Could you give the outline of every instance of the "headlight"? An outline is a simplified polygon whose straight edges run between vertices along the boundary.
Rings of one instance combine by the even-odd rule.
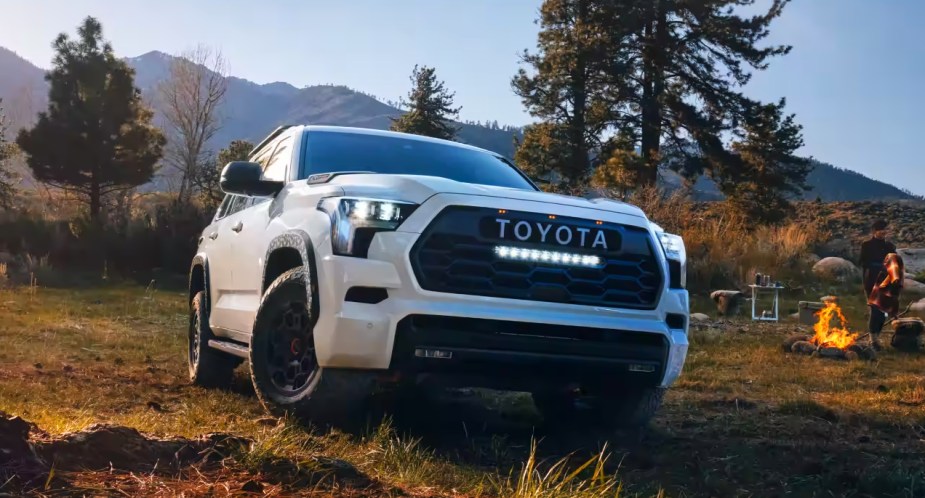
[[[661,247],[668,262],[670,277],[670,287],[682,289],[686,287],[686,250],[682,237],[662,231],[658,231],[657,233]]]
[[[400,201],[381,199],[346,197],[332,197],[320,200],[318,208],[330,215],[332,224],[332,238],[333,252],[338,255],[366,257],[374,234],[381,231],[393,231],[417,208],[416,204]]]

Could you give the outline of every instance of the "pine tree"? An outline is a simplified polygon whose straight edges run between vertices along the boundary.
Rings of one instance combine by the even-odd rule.
[[[65,189],[80,194],[88,206],[91,220],[99,222],[103,199],[109,194],[127,190],[151,180],[156,162],[160,159],[165,141],[164,134],[150,123],[154,112],[143,105],[140,92],[134,85],[134,72],[127,64],[116,57],[110,44],[103,40],[101,23],[89,16],[78,29],[79,40],[72,40],[62,32],[54,42],[55,54],[52,70],[45,75],[50,85],[48,110],[41,113],[33,129],[21,131],[17,138],[18,145],[27,156],[27,163],[36,179],[54,187]]]
[[[613,122],[613,92],[620,88],[613,73],[608,74],[605,70],[610,58],[615,57],[620,50],[619,39],[624,36],[614,23],[623,22],[623,17],[605,0],[546,0],[541,7],[539,22],[541,27],[536,53],[523,52],[522,61],[527,67],[520,69],[512,81],[513,90],[521,99],[531,116],[538,118],[547,126],[534,129],[534,133],[544,133],[550,139],[549,131],[556,130],[558,151],[548,151],[557,161],[556,172],[566,182],[582,181],[591,171],[590,159],[592,151],[601,146],[601,135]]]
[[[771,22],[780,16],[788,0],[773,0],[766,12],[748,18],[739,14],[738,10],[752,6],[757,0],[710,0],[693,2],[680,0],[614,0],[638,16],[628,58],[619,54],[613,67],[621,74],[628,68],[634,76],[624,80],[625,90],[631,97],[624,102],[622,110],[639,133],[639,145],[646,167],[642,181],[653,186],[657,178],[663,143],[678,144],[686,139],[692,140],[701,152],[694,162],[686,165],[687,173],[708,172],[718,181],[731,172],[726,166],[736,164],[721,137],[724,133],[734,130],[752,105],[739,91],[750,79],[752,70],[765,70],[770,58],[788,53],[791,47],[786,45],[757,46],[768,35]]]
[[[456,94],[447,91],[442,81],[437,80],[434,68],[415,65],[410,79],[414,86],[408,96],[408,101],[401,100],[401,108],[407,107],[408,111],[400,117],[392,119],[390,130],[451,140],[455,138],[458,130],[450,121],[458,118],[458,113],[461,107],[453,108],[453,99]]]
[[[794,152],[802,146],[801,126],[795,123],[793,115],[784,115],[785,100],[781,99],[778,103],[754,106],[745,117],[743,137],[731,145],[741,163],[739,174],[720,183],[720,187],[731,203],[750,219],[760,222],[771,223],[784,219],[792,210],[788,197],[800,195],[809,190],[806,179],[812,168],[810,160],[794,156]]]
[[[743,16],[741,10],[753,7],[757,0],[545,0],[541,9],[537,53],[523,55],[528,69],[521,69],[512,83],[531,115],[554,125],[564,139],[554,143],[569,151],[566,159],[558,161],[565,169],[557,173],[571,182],[584,180],[595,168],[594,157],[601,158],[596,164],[607,164],[608,148],[615,135],[630,143],[620,147],[622,157],[637,150],[641,161],[629,160],[632,170],[621,170],[621,181],[631,179],[643,186],[656,184],[659,165],[669,163],[692,179],[706,172],[719,182],[741,174],[735,169],[741,166],[726,137],[741,130],[741,124],[755,104],[740,92],[754,71],[766,69],[770,58],[788,53],[791,47],[784,45],[758,46],[768,36],[771,22],[780,16],[788,0],[772,0],[767,10],[755,16]],[[599,176],[614,179],[617,170]]]

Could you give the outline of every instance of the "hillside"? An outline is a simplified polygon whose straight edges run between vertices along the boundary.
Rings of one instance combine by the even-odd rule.
[[[299,88],[284,82],[259,84],[237,77],[229,77],[226,103],[222,112],[223,124],[212,145],[216,149],[235,139],[258,141],[279,124],[302,123],[350,126],[387,129],[391,118],[400,115],[402,111],[371,96],[344,86],[320,85]],[[45,107],[47,86],[43,79],[43,70],[8,50],[0,48],[0,96],[14,127],[27,125],[38,111]],[[813,188],[804,198],[812,200],[818,196],[827,201],[902,200],[914,199],[911,195],[895,187],[822,162],[816,162],[816,168],[808,179]],[[136,71],[136,83],[153,106],[157,108],[155,87],[168,75],[172,56],[161,52],[153,51],[126,60]],[[517,130],[460,123],[459,141],[492,150],[509,157],[513,155],[513,140]],[[703,178],[695,185],[696,198],[703,200],[715,200],[722,197],[711,180]],[[680,184],[680,177],[664,170],[662,180],[669,188]],[[156,119],[163,125],[159,114]]]

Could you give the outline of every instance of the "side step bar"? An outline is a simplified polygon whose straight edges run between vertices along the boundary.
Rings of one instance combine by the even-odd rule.
[[[247,359],[249,358],[249,351],[248,347],[243,345],[226,341],[211,339],[208,343],[209,347],[231,355]]]

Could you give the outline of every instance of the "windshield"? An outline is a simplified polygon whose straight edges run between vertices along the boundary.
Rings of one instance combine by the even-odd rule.
[[[386,174],[423,175],[436,176],[469,183],[532,190],[537,190],[514,166],[499,156],[486,152],[434,142],[398,137],[358,133],[323,131],[308,131],[307,136],[306,151],[300,170],[300,179],[304,179],[313,174],[349,171],[369,171]]]

